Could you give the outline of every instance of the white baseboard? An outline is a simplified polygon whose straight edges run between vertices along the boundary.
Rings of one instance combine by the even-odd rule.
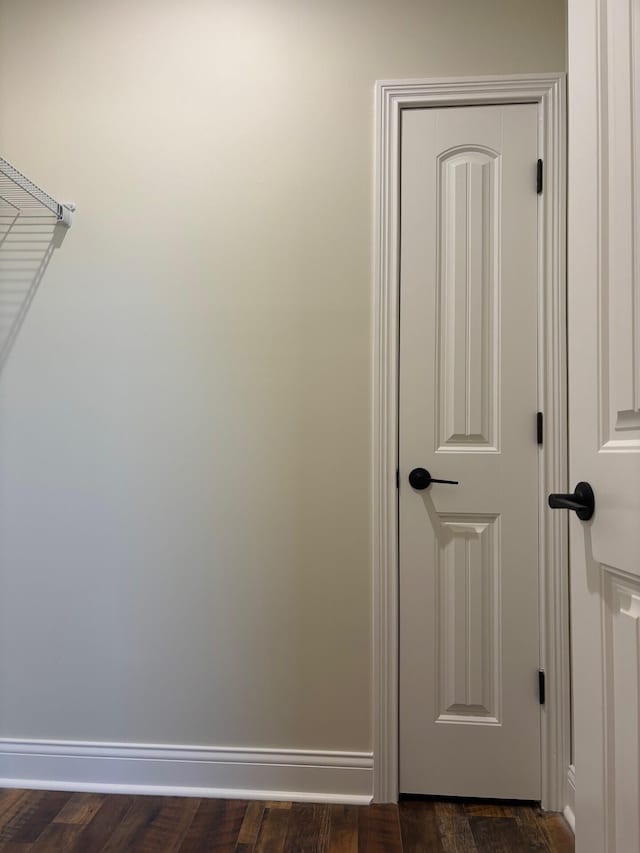
[[[575,768],[572,764],[569,768],[567,776],[566,797],[567,802],[563,811],[563,814],[567,822],[575,835]]]
[[[93,743],[88,742],[0,739],[0,787],[27,788],[92,792],[303,801],[355,804],[368,804],[372,798],[373,758],[371,753],[176,746],[168,745]]]

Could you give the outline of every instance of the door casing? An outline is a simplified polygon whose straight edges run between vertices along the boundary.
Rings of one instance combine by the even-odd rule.
[[[566,204],[566,115],[565,74],[553,74],[385,81],[376,83],[375,190],[373,376],[373,544],[373,716],[374,802],[396,802],[398,797],[398,628],[398,494],[396,484],[398,464],[398,420],[399,257],[400,117],[403,109],[488,104],[536,103],[538,107],[538,155],[544,162],[543,190],[538,203],[538,409],[544,413],[544,442],[540,450],[538,471],[539,525],[540,664],[546,676],[546,702],[541,715],[542,807],[559,812],[566,808],[569,794],[567,778],[570,761],[570,689],[568,571],[568,521],[565,513],[554,513],[547,508],[546,497],[550,491],[564,491],[567,484]],[[532,185],[535,180],[535,164],[532,164]]]

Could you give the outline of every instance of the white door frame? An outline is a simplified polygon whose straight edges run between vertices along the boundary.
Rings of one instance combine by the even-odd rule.
[[[395,802],[398,797],[398,628],[398,494],[396,484],[398,461],[398,397],[400,154],[401,111],[406,108],[537,102],[539,126],[538,150],[544,164],[544,187],[538,207],[538,326],[539,332],[538,409],[544,412],[544,443],[539,454],[540,660],[546,675],[546,703],[541,713],[542,808],[561,812],[567,804],[567,776],[570,759],[569,633],[568,576],[568,514],[548,511],[546,497],[550,491],[564,491],[567,486],[566,353],[566,138],[565,75],[557,73],[501,77],[381,81],[376,84],[375,196],[376,206],[375,237],[373,412],[373,711],[374,801]],[[536,166],[532,164],[532,189]]]

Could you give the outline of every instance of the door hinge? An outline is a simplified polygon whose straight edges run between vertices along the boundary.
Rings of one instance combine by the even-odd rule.
[[[400,478],[399,477],[399,469],[397,469],[396,472],[396,488],[399,489]]]
[[[542,446],[543,442],[543,413],[539,411],[536,417],[536,424],[537,444]]]
[[[537,163],[537,193],[541,194],[543,190],[543,160],[538,158]]]
[[[538,670],[538,679],[539,701],[540,705],[544,705],[546,700],[545,683],[545,674],[544,670]]]

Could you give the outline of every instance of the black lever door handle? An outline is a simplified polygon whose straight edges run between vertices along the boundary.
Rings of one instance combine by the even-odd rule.
[[[588,520],[593,516],[595,509],[595,498],[592,488],[588,482],[579,482],[575,488],[574,493],[568,494],[550,494],[548,498],[549,506],[554,509],[561,508],[565,508],[575,511],[579,519],[584,521]]]
[[[454,484],[459,484],[457,481],[433,478],[428,470],[421,468],[415,468],[410,473],[408,478],[410,484],[414,489],[423,490],[429,487],[431,483]]]

